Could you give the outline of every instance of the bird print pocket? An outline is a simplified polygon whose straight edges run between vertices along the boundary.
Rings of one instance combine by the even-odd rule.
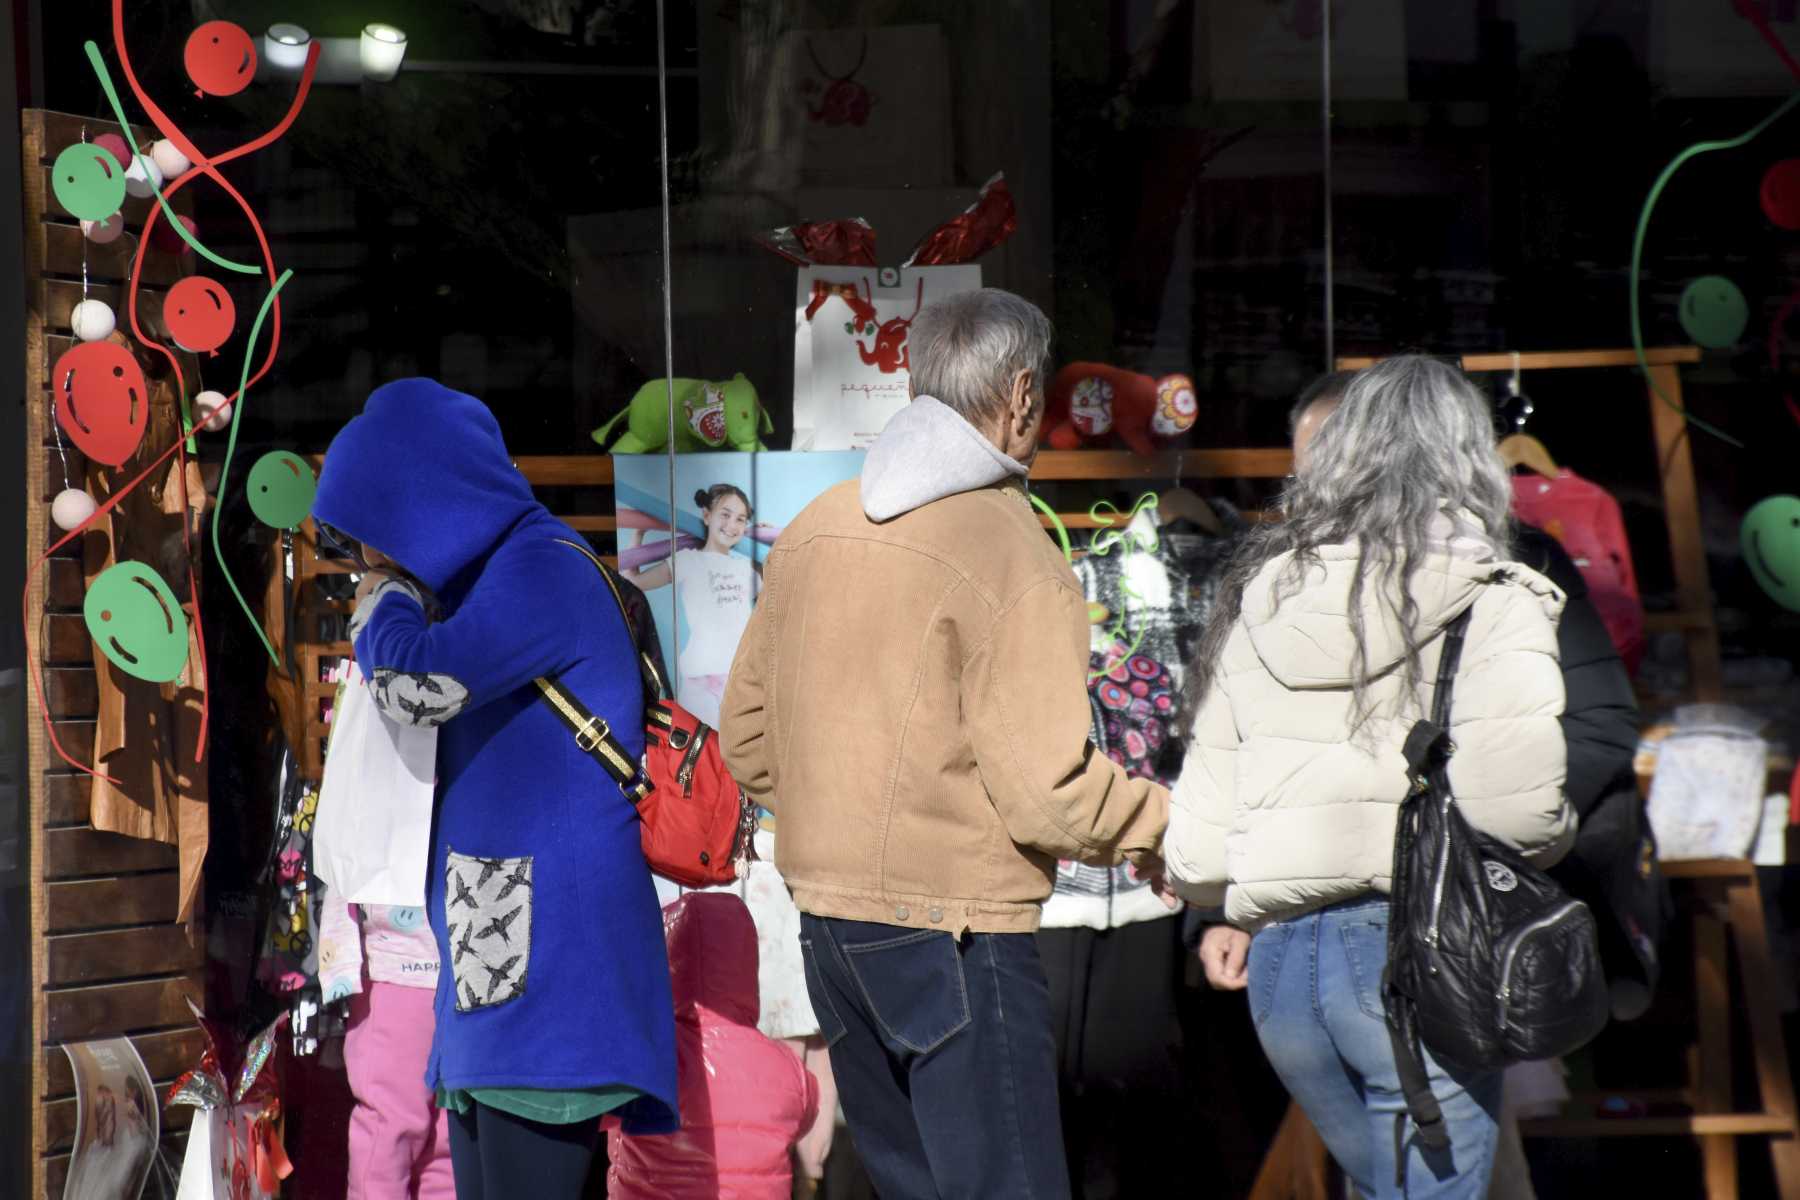
[[[464,855],[451,850],[447,859],[445,903],[457,1011],[468,1012],[507,1003],[525,992],[530,954],[533,896],[533,858],[494,858]]]

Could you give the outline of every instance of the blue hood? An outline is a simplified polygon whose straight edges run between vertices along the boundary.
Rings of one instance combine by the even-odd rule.
[[[483,402],[422,377],[385,384],[370,395],[362,414],[347,423],[332,442],[320,478],[312,515],[393,559],[440,595],[457,577],[489,555],[505,534],[541,507],[506,450],[497,421]]]

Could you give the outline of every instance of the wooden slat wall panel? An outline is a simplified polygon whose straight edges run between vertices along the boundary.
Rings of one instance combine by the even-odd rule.
[[[79,612],[85,595],[85,581],[80,561],[72,558],[57,558],[49,561],[44,568],[46,579],[46,608]]]
[[[170,844],[87,828],[78,827],[45,832],[44,837],[44,879],[55,880],[149,871],[176,870],[177,864],[176,848]],[[139,974],[143,971],[122,971],[118,974]]]
[[[98,684],[93,668],[52,668],[45,671],[43,680],[47,706],[54,719],[95,719],[98,707]]]
[[[134,1037],[130,1040],[144,1061],[154,1081],[172,1081],[197,1063],[205,1046],[204,1035],[196,1027]],[[56,1099],[73,1095],[74,1087],[73,1075],[67,1055],[58,1047],[48,1047],[43,1053],[46,1084],[45,1099]]]
[[[73,1144],[77,1119],[77,1101],[72,1097],[67,1099],[45,1102],[44,1113],[47,1148],[56,1151],[68,1151]],[[184,1105],[171,1109],[165,1108],[161,1116],[164,1131],[185,1130],[192,1123],[194,1108]],[[170,1081],[157,1080],[159,1084]]]
[[[47,274],[78,280],[82,277],[84,256],[89,282],[123,282],[128,276],[138,245],[135,227],[129,228],[116,240],[105,245],[97,245],[85,239],[76,223],[45,221],[42,225],[45,241],[45,270]],[[186,273],[180,258],[163,253],[146,252],[144,259],[144,287],[166,287]],[[182,207],[178,196],[177,207]]]
[[[86,290],[78,280],[46,280],[41,283],[43,312],[46,328],[60,334],[72,332],[71,313],[74,306],[84,299],[100,300],[113,309],[118,329],[130,336],[130,322],[127,307],[127,292],[123,283],[96,283],[90,278]],[[145,286],[139,289],[139,319],[147,334],[160,341],[167,341],[168,330],[162,314],[165,291]]]
[[[63,1193],[71,1158],[65,1153],[44,1160],[45,1174],[44,1200],[64,1200]],[[161,1145],[169,1162],[178,1170],[183,1160],[188,1130],[184,1129],[165,1132]],[[146,1195],[151,1194],[151,1189],[146,1187]]]
[[[65,488],[65,477],[69,486],[81,487],[86,475],[87,461],[83,455],[71,445],[65,436],[63,440],[63,448],[60,454],[53,444],[44,449],[44,485],[40,498],[48,504]],[[59,540],[65,532],[52,526],[53,534],[49,541]],[[63,459],[66,455],[68,464],[66,478],[64,473]],[[47,388],[39,400],[45,402],[48,395]]]
[[[46,933],[50,934],[120,926],[169,923],[175,921],[178,899],[177,872],[168,872],[69,882],[51,882],[44,884],[46,903]]]
[[[47,1040],[57,1042],[115,1036],[125,1033],[191,1026],[192,1014],[186,1001],[190,997],[198,1001],[202,994],[202,981],[197,974],[146,981],[108,984],[51,991],[46,994]]]
[[[33,1066],[33,1101],[34,1196],[59,1197],[69,1163],[63,1147],[73,1133],[72,1081],[58,1041],[133,1034],[155,1080],[166,1081],[197,1059],[201,1043],[183,994],[200,995],[203,954],[172,921],[178,889],[173,848],[88,829],[90,778],[71,771],[53,752],[35,704],[27,735],[31,776],[31,913],[34,947],[30,985],[34,1037],[42,1049]],[[52,361],[73,344],[68,331],[69,310],[85,294],[111,304],[128,333],[123,285],[139,247],[135,231],[153,200],[130,200],[125,207],[129,232],[108,247],[88,243],[48,187],[48,163],[69,143],[114,130],[112,121],[29,111],[23,114],[27,296],[25,399],[28,417],[25,493],[40,502],[27,510],[27,545],[47,547],[63,536],[48,521],[48,502],[67,485],[81,486],[87,467],[82,455],[54,436],[48,389]],[[80,762],[91,759],[98,697],[92,650],[80,617],[84,588],[79,544],[73,544],[40,569],[27,597],[29,650],[45,668],[45,699],[63,749]],[[192,256],[150,248],[145,255],[139,311],[148,332],[161,333],[162,291],[192,268]],[[191,211],[191,197],[185,193],[174,200],[177,210]],[[154,134],[139,127],[134,134],[146,146]],[[184,1134],[164,1142],[179,1147]]]
[[[66,720],[56,722],[56,736],[64,751],[79,762],[91,763],[95,737],[95,725],[93,721]],[[58,759],[57,766],[62,767],[63,763]]]
[[[51,614],[46,616],[43,623],[45,635],[44,663],[59,665],[92,664],[93,658],[92,642],[82,617],[77,614]]]
[[[43,776],[44,800],[43,825],[47,828],[85,824],[90,820],[91,779],[84,775],[69,773]]]
[[[165,924],[102,932],[55,936],[47,939],[47,984],[58,987],[95,984],[107,980],[197,969],[204,965],[204,946],[190,941],[186,926]]]

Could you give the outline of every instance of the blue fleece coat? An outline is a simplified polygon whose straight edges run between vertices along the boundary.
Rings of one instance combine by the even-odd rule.
[[[615,601],[590,560],[557,539],[581,539],[540,505],[508,456],[494,417],[481,402],[425,379],[409,379],[381,387],[333,442],[320,478],[313,515],[395,560],[429,589],[444,612],[432,622],[412,588],[388,585],[361,605],[352,631],[356,657],[387,712],[439,728],[438,799],[427,904],[442,963],[427,1085],[461,1089],[487,1087],[576,1088],[624,1084],[645,1094],[619,1112],[628,1133],[666,1133],[678,1127],[673,1008],[661,920],[633,806],[541,700],[532,680],[541,674],[559,677],[637,755],[643,748],[642,694],[628,631]]]

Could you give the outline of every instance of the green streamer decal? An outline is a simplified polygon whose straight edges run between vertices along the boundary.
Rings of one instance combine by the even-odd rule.
[[[263,275],[263,267],[234,261],[220,256],[201,243],[191,230],[180,220],[170,205],[154,175],[148,177],[163,212],[173,231],[179,234],[195,252],[223,269],[243,274]],[[136,141],[118,94],[97,44],[89,40],[85,45],[86,52],[119,124],[124,138],[134,155],[142,155],[141,150]]]
[[[217,511],[222,511],[225,503],[231,468],[246,400],[249,375],[257,343],[267,317],[279,292],[292,276],[292,269],[284,270],[263,300],[249,334],[246,344],[239,392],[233,406],[229,438],[218,485],[217,508],[212,523],[211,538],[215,559],[233,594],[278,670],[282,669],[281,660],[263,629],[260,621],[245,599],[225,560],[220,543],[220,521]]]

